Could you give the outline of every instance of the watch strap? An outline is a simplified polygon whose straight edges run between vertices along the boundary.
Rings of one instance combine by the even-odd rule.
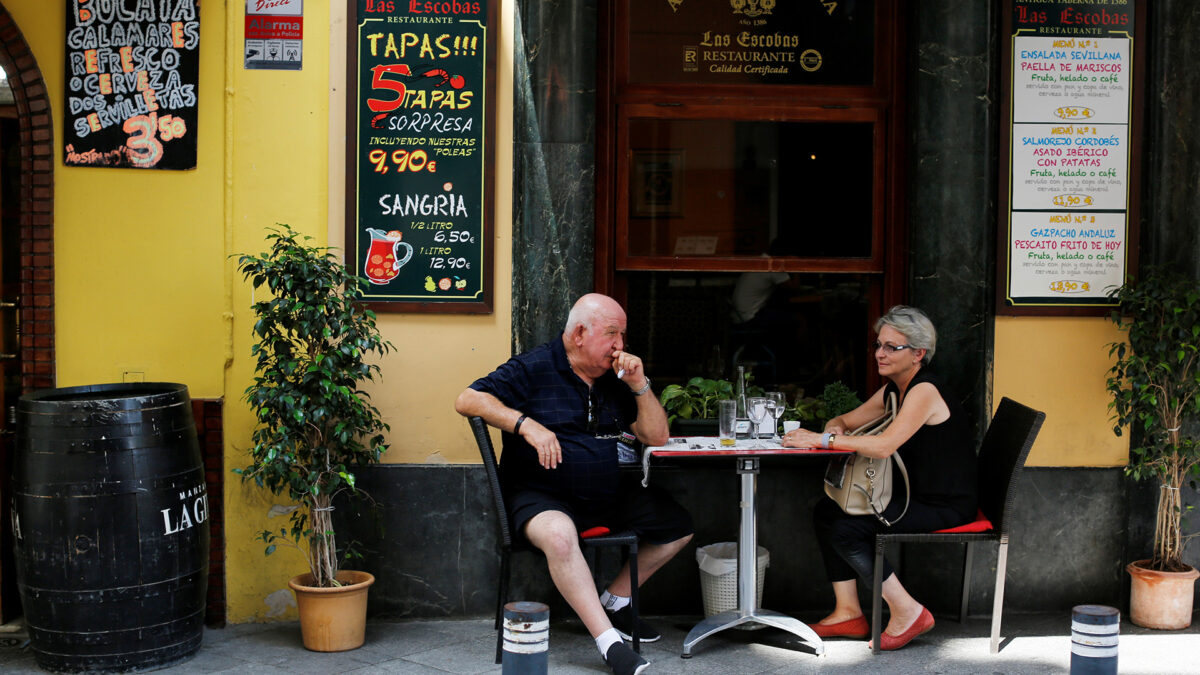
[[[640,389],[632,392],[634,396],[641,396],[648,392],[651,387],[651,383],[650,378],[646,377],[644,386]]]

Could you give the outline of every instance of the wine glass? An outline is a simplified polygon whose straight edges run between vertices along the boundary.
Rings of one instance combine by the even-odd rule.
[[[766,398],[772,401],[773,405],[770,409],[774,420],[772,431],[772,437],[781,443],[782,439],[778,432],[779,428],[779,423],[786,410],[786,398],[783,392],[775,391],[770,391],[765,394]]]
[[[768,413],[768,408],[773,402],[769,399],[762,397],[752,397],[747,400],[747,413],[753,423],[752,431],[751,435],[755,442],[753,447],[758,448],[766,447],[759,441],[759,428],[766,417]]]

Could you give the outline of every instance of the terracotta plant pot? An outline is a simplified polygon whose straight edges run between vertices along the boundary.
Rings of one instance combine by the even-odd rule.
[[[322,588],[311,586],[313,575],[306,573],[289,580],[289,586],[295,594],[299,611],[303,644],[306,649],[321,652],[334,652],[354,649],[364,644],[366,610],[368,589],[375,579],[373,575],[367,572],[343,570],[338,572],[336,577],[343,585],[339,587]]]
[[[1200,573],[1194,567],[1185,572],[1170,572],[1148,569],[1149,560],[1140,560],[1129,564],[1126,568],[1131,576],[1130,618],[1134,624],[1146,628],[1166,630],[1176,630],[1189,627],[1191,623],[1193,603],[1193,584]]]

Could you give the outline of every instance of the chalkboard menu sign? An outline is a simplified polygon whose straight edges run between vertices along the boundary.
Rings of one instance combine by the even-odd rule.
[[[1116,0],[1104,3],[1072,1],[1028,2],[1013,0],[1008,8],[1011,37],[1007,60],[1008,126],[1007,210],[999,249],[1007,263],[1002,265],[998,311],[1009,314],[1021,308],[1046,310],[1038,313],[1058,313],[1060,307],[1103,309],[1112,304],[1107,295],[1125,281],[1131,259],[1131,209],[1135,202],[1136,92],[1140,84],[1135,56],[1137,13],[1134,1]]]
[[[483,0],[355,0],[350,18],[349,109],[346,265],[359,269],[366,302],[381,311],[486,313],[491,311],[492,251],[492,96],[494,44],[488,28],[493,25],[494,3]]]
[[[110,0],[66,0],[64,164],[70,166],[114,167],[148,169],[191,169],[196,167],[200,30],[199,0],[148,0],[141,2],[118,2]]]

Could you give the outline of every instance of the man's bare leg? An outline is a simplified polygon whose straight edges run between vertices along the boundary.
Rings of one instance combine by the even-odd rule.
[[[658,570],[688,544],[692,538],[690,534],[677,540],[664,544],[653,544],[639,545],[638,554],[638,566],[639,588]],[[629,566],[627,562],[608,587],[609,593],[619,596],[628,597],[632,589]]]
[[[578,532],[570,517],[559,511],[544,511],[530,519],[525,526],[525,534],[531,543],[545,554],[551,577],[557,589],[582,621],[593,639],[613,626],[599,600],[591,573],[579,545]]]

